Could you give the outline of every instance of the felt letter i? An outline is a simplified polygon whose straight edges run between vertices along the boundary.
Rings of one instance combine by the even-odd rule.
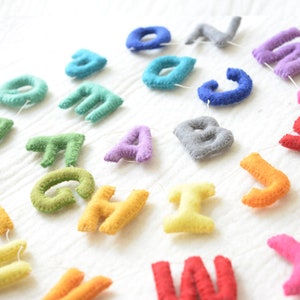
[[[132,129],[116,146],[105,155],[104,159],[105,161],[118,162],[122,158],[131,160],[135,160],[138,162],[142,162],[146,161],[150,159],[152,155],[152,145],[150,129],[145,126],[137,126]]]
[[[214,224],[213,220],[205,216],[200,214],[201,201],[215,194],[215,190],[213,184],[207,183],[203,183],[201,184],[188,184],[179,186],[173,189],[170,193],[169,197],[169,201],[179,205],[178,211],[174,215],[166,217],[164,221],[164,229],[166,233],[184,232],[197,233],[208,233],[214,230]]]
[[[133,219],[140,211],[146,203],[149,193],[145,190],[133,190],[127,199],[122,202],[108,202],[115,192],[115,188],[111,186],[103,186],[94,194],[81,217],[78,224],[78,230],[85,232],[93,232],[97,230],[99,222],[104,218],[105,220],[99,228],[99,231],[112,235],[116,233]]]
[[[163,261],[152,264],[152,269],[156,285],[158,300],[194,300],[198,299],[205,300],[217,300],[221,299],[232,300],[237,300],[237,289],[234,274],[230,260],[222,256],[216,256],[214,262],[216,271],[218,291],[216,292],[210,276],[203,263],[200,257],[189,257],[185,262],[184,269],[182,274],[180,290],[180,296],[177,298],[171,274],[169,263]]]

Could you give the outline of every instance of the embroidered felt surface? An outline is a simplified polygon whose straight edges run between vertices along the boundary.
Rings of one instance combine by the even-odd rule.
[[[133,51],[137,51],[151,49],[159,48],[164,46],[163,44],[170,42],[171,38],[171,34],[169,30],[166,28],[162,26],[151,26],[147,27],[141,27],[137,28],[130,33],[127,38],[126,43],[126,47],[131,50]],[[155,34],[155,38],[147,40],[145,40],[145,36]]]
[[[199,233],[211,233],[214,229],[214,221],[210,218],[205,216],[200,213],[202,201],[214,195],[215,191],[214,185],[210,183],[198,183],[194,184],[187,184],[175,187],[170,191],[169,196],[169,201],[177,205],[178,205],[178,211],[173,215],[165,217],[164,222],[164,228],[165,232],[170,233],[182,232]]]
[[[84,135],[76,133],[71,133],[67,134],[62,134],[55,136],[43,136],[31,138],[26,145],[26,150],[40,152],[44,152],[43,158],[40,166],[47,167],[51,166],[54,162],[59,151],[65,150],[65,165],[69,167],[70,166],[75,166],[80,152],[81,147],[84,141],[85,137]]]
[[[125,137],[121,139],[121,141],[105,155],[104,159],[105,161],[118,162],[121,158],[129,160],[134,160],[140,163],[147,161],[152,158],[152,140],[150,128],[146,126],[136,126],[129,131]]]
[[[123,102],[121,98],[105,88],[97,84],[90,82],[85,82],[79,86],[78,89],[71,93],[68,97],[64,99],[59,103],[59,107],[63,109],[67,109],[75,105],[80,102],[75,108],[75,112],[80,115],[86,115],[85,120],[95,123],[105,118],[115,111]]]
[[[150,88],[155,89],[161,89],[165,90],[174,89],[176,85],[181,83],[192,71],[196,62],[196,59],[189,57],[166,56],[156,57],[153,61],[152,60],[145,70],[142,77],[143,82]],[[166,75],[159,75],[163,70],[169,68],[174,68]]]
[[[71,204],[75,203],[75,197],[74,197],[71,189],[67,187],[58,188],[55,196],[51,197],[45,194],[52,187],[58,184],[63,182],[67,182],[71,180],[75,180],[79,182],[79,184],[76,188],[77,193],[84,199],[88,199],[93,193],[95,188],[95,184],[93,176],[87,171],[81,168],[71,167],[73,168],[65,168],[50,172],[37,181],[32,190],[30,195],[33,206],[40,211],[46,213],[54,213],[59,210]]]
[[[227,46],[229,41],[231,41],[234,37],[240,25],[241,21],[241,17],[236,16],[238,17],[233,17],[226,32],[222,32],[218,30],[214,27],[208,24],[199,24],[195,29],[190,35],[185,42],[187,45],[192,44],[199,38],[202,37],[214,43],[217,47],[222,48]]]
[[[218,87],[218,82],[214,80],[209,81],[205,83],[198,88],[198,95],[201,100],[206,103],[209,103],[209,105],[215,106],[235,104],[240,102],[249,96],[252,90],[252,80],[246,72],[241,69],[232,68],[228,68],[226,73],[227,79],[238,82],[238,87],[233,90],[221,92],[216,91]]]
[[[11,285],[16,284],[20,280],[28,276],[31,271],[31,266],[27,262],[20,260],[20,257],[24,252],[28,243],[24,240],[17,240],[0,247],[0,288],[4,288]]]
[[[286,296],[296,295],[300,295],[300,271],[299,267],[300,261],[300,243],[291,236],[284,234],[280,234],[282,235],[277,235],[272,237],[267,241],[268,245],[276,251],[280,255],[286,259],[293,264],[293,268],[292,273],[289,279],[285,282],[283,286],[284,292]]]
[[[220,154],[226,150],[230,148],[234,140],[233,134],[230,130],[220,127],[218,123],[213,117],[203,116],[198,118],[182,122],[174,128],[174,133],[186,149],[193,159],[197,160],[201,160],[214,155]]]
[[[98,296],[102,291],[109,287],[112,283],[112,279],[102,276],[97,276],[85,282],[81,283],[84,278],[84,273],[79,270],[75,268],[69,268],[66,272],[60,279],[57,284],[53,287],[45,297],[43,297],[43,300],[91,300]]]
[[[12,120],[4,118],[0,118],[0,140],[4,139],[5,137],[10,131],[13,126],[14,122]]]
[[[3,207],[0,206],[0,235],[6,234],[8,230],[12,230],[14,227],[14,225],[11,219]]]
[[[133,219],[140,211],[146,203],[149,193],[145,190],[133,190],[127,199],[122,202],[109,202],[115,192],[115,188],[111,186],[104,186],[98,189],[89,202],[86,209],[80,219],[78,225],[78,230],[88,232],[97,230],[99,222],[104,219],[104,222],[99,226],[99,231],[108,234],[115,234]]]
[[[216,271],[217,283],[217,292],[215,288],[210,276],[201,258],[194,256],[185,260],[184,269],[181,277],[180,292],[180,296],[177,298],[169,263],[164,261],[158,262],[152,264],[152,269],[155,281],[158,298],[158,300],[171,299],[200,299],[205,300],[220,299],[237,300],[237,286],[232,266],[230,260],[220,255],[215,257],[214,262]]]
[[[96,53],[86,49],[80,49],[72,55],[73,61],[69,63],[66,67],[65,71],[68,76],[73,77],[80,79],[86,78],[87,77],[103,69],[107,62],[107,59],[103,57]]]
[[[274,204],[278,200],[283,197],[289,192],[290,188],[290,182],[288,178],[282,171],[278,170],[272,166],[266,161],[257,153],[251,153],[240,162],[241,167],[248,171],[251,175],[265,186],[265,189],[252,188],[250,192],[243,197],[242,201],[243,203],[252,207],[265,207]]]
[[[16,108],[19,108],[25,105],[31,106],[40,102],[45,98],[48,90],[48,86],[44,80],[31,75],[23,75],[12,79],[6,82],[0,86],[0,102],[5,105]],[[21,89],[29,86],[29,89],[22,91]]]
[[[277,63],[274,69],[275,74],[285,79],[290,76],[292,77],[300,73],[300,42],[290,43],[289,42],[296,38],[300,37],[300,30],[294,27],[285,30],[280,32],[256,48],[252,51],[253,55],[257,61],[261,64],[266,64]]]

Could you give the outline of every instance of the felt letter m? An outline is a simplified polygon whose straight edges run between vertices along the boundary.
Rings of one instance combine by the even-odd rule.
[[[185,262],[184,269],[182,274],[180,290],[180,296],[177,297],[173,283],[169,263],[163,261],[152,264],[152,268],[156,285],[158,300],[195,300],[199,299],[204,300],[237,300],[237,291],[236,282],[230,260],[222,256],[216,256],[214,262],[216,271],[218,292],[215,290],[209,274],[204,265],[200,257],[190,257]]]

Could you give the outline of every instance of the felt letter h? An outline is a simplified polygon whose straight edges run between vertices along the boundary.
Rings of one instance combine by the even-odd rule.
[[[105,217],[105,221],[99,226],[99,231],[112,235],[116,233],[134,218],[144,206],[149,194],[146,190],[133,190],[127,199],[122,202],[108,202],[115,192],[115,188],[111,186],[103,186],[94,194],[81,217],[78,224],[78,230],[85,232],[92,232],[97,230],[99,222]]]

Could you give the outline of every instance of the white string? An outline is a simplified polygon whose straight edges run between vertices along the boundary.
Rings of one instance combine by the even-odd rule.
[[[182,88],[187,89],[191,89],[192,87],[185,86],[180,84],[174,84],[174,85],[179,87]]]
[[[9,243],[10,242],[9,235],[10,230],[8,229],[7,228],[6,235],[6,239]]]
[[[23,246],[22,245],[18,251],[17,256],[17,260],[20,261],[21,260],[20,257],[21,251],[23,250]]]
[[[20,116],[19,115],[28,104],[30,104],[30,100],[26,100],[26,102],[24,104],[19,110],[16,114],[16,116]]]
[[[299,91],[300,89],[300,88],[297,84],[290,75],[289,77],[288,75],[288,77],[290,80]]]
[[[227,41],[228,44],[238,47],[243,49],[247,49],[247,50],[249,49],[243,46],[238,44],[231,41]]]
[[[210,103],[210,101],[209,98],[206,104],[206,107],[205,114],[209,116],[211,116]]]
[[[271,71],[275,71],[274,70],[269,64],[265,62],[264,65],[270,69]]]

